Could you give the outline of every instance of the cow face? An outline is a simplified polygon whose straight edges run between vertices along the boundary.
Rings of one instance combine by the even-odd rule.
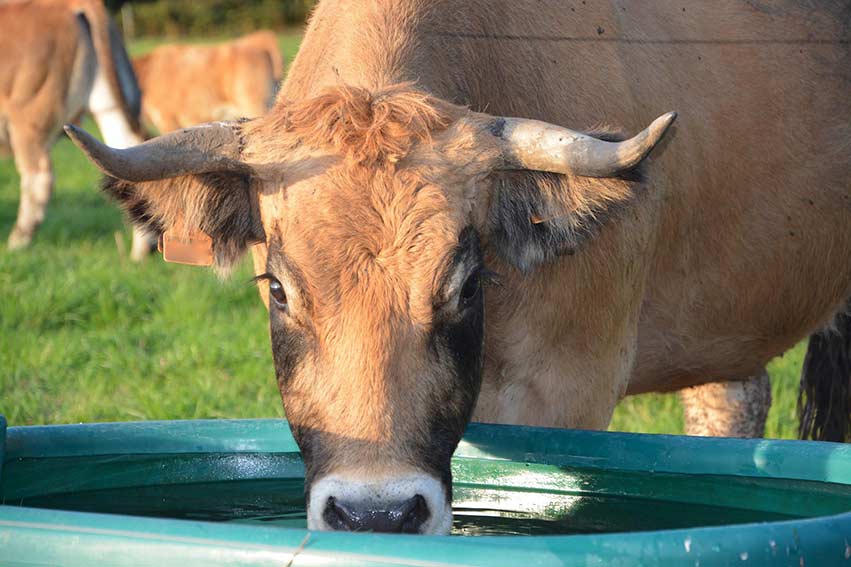
[[[450,458],[471,415],[481,382],[484,305],[482,284],[485,274],[479,234],[474,218],[480,193],[476,190],[498,154],[493,144],[475,143],[479,130],[455,120],[422,96],[401,95],[378,100],[341,92],[303,107],[292,106],[285,120],[287,131],[300,145],[281,148],[280,156],[299,164],[270,171],[259,194],[259,209],[266,231],[267,259],[259,281],[268,292],[272,343],[278,382],[290,424],[305,458],[309,525],[313,528],[445,533],[452,522]],[[353,122],[315,137],[315,124],[334,124],[341,115]],[[377,125],[375,113],[387,116],[387,123]],[[268,138],[264,131],[257,131],[255,138]]]
[[[449,460],[473,409],[480,384],[483,323],[482,258],[476,231],[449,222],[440,211],[420,218],[421,224],[409,226],[410,234],[399,233],[398,227],[385,225],[379,211],[368,210],[361,231],[338,225],[328,231],[338,238],[311,238],[309,226],[323,215],[309,215],[283,233],[287,240],[275,238],[268,245],[267,272],[259,277],[268,288],[272,345],[278,382],[291,427],[305,459],[309,525],[314,528],[379,530],[438,533],[449,530],[451,483]]]
[[[541,170],[548,162],[529,147],[544,148],[560,162],[574,158],[559,154],[565,143],[590,144],[613,159],[635,159],[627,145],[595,146],[600,141],[549,125],[479,115],[434,99],[405,85],[379,93],[342,87],[301,103],[283,104],[265,118],[242,124],[213,125],[158,142],[143,154],[159,158],[153,170],[131,150],[118,154],[80,139],[103,170],[131,181],[108,180],[106,187],[137,220],[161,231],[179,220],[212,236],[218,266],[227,267],[250,243],[259,242],[265,253],[257,278],[269,307],[271,338],[277,378],[289,422],[305,459],[309,528],[446,534],[451,524],[451,456],[472,413],[481,384],[484,323],[484,249],[490,237],[515,269],[525,270],[542,261],[540,231],[527,231],[528,248],[505,234],[524,234],[506,224],[528,224],[541,203],[505,198],[506,179],[494,173],[503,166],[521,170],[528,161]],[[595,184],[593,191],[580,182],[569,199],[561,199],[572,227],[581,227],[583,213],[599,219],[602,204],[628,202],[633,188],[628,181]],[[596,175],[605,164],[584,152],[575,166]],[[550,234],[550,247],[573,245],[577,229]]]

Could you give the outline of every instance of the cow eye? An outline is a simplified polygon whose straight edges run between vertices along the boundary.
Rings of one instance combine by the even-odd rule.
[[[277,279],[270,278],[269,285],[269,293],[276,306],[281,309],[287,309],[287,298],[282,285]]]
[[[477,270],[467,278],[461,290],[460,296],[461,306],[465,307],[475,300],[478,295],[481,288],[481,273]]]

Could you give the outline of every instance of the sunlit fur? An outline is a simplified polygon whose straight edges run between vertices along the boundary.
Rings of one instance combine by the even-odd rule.
[[[851,294],[851,276],[845,267],[851,250],[849,163],[848,44],[840,42],[848,7],[837,1],[813,10],[796,2],[775,2],[770,13],[752,1],[687,2],[682,10],[663,10],[640,1],[575,3],[569,11],[561,1],[327,0],[319,4],[273,111],[243,125],[244,159],[253,169],[247,202],[233,202],[233,218],[263,229],[263,242],[252,247],[255,269],[278,277],[287,291],[288,309],[269,308],[273,343],[287,413],[302,444],[312,475],[339,469],[375,479],[424,467],[428,447],[450,446],[463,427],[466,398],[477,384],[460,388],[445,348],[429,348],[430,327],[457,314],[435,307],[436,286],[464,228],[478,233],[486,266],[499,274],[499,285],[485,290],[482,386],[474,412],[479,420],[589,428],[606,428],[616,403],[627,393],[673,389],[719,380],[742,380],[760,371],[767,361],[831,319]],[[632,133],[668,109],[681,111],[676,126],[648,161],[644,177],[606,180],[496,171],[500,151],[483,114],[530,117],[581,130],[603,121]],[[232,262],[236,253],[254,244],[249,230],[220,261]],[[159,202],[153,207],[166,226],[180,211]],[[821,38],[817,44],[766,43],[763,38]],[[436,423],[449,423],[453,432],[438,440],[427,432]],[[173,186],[188,194],[198,190],[197,179]],[[500,230],[517,246],[513,252],[500,244]],[[547,221],[530,230],[533,215]]]
[[[362,88],[346,86],[328,88],[313,98],[302,101],[281,101],[278,106],[281,112],[273,115],[276,119],[264,127],[275,129],[282,127],[287,137],[313,148],[332,150],[358,165],[370,168],[394,163],[407,156],[415,143],[430,143],[433,135],[445,130],[450,123],[461,115],[463,111],[413,88],[412,84],[401,84],[388,87],[375,92]]]

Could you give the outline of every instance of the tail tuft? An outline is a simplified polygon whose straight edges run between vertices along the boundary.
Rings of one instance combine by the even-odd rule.
[[[811,336],[802,371],[798,402],[798,410],[800,422],[799,431],[800,438],[824,441],[847,442],[851,441],[851,313],[841,313],[837,317],[834,325]]]

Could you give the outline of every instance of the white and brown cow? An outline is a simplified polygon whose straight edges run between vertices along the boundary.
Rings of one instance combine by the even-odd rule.
[[[21,179],[21,195],[17,220],[8,238],[9,249],[27,247],[44,217],[53,189],[54,177],[49,152],[64,124],[88,110],[92,113],[105,140],[111,146],[120,148],[138,144],[144,140],[138,121],[140,93],[119,34],[100,0],[33,0],[0,3],[0,151],[12,151]],[[137,260],[146,255],[150,245],[145,234],[138,229],[134,233],[132,257]]]
[[[215,45],[194,45],[172,44],[160,46],[147,54],[133,59],[133,65],[143,92],[142,111],[144,118],[162,133],[210,121],[259,116],[267,111],[274,99],[283,71],[283,63],[274,33],[267,31],[258,31],[235,40]]]
[[[183,226],[210,234],[218,267],[226,270],[251,245],[262,293],[269,309],[273,356],[287,416],[305,459],[310,528],[445,533],[451,522],[450,457],[468,420],[604,429],[623,395],[759,377],[767,361],[833,320],[851,296],[851,77],[848,3],[726,0],[647,4],[643,1],[421,0],[327,0],[319,4],[273,111],[255,120],[212,124],[170,134],[132,149],[112,150],[76,129],[72,135],[109,178],[105,187],[137,221],[157,230]],[[821,437],[848,436],[848,317],[839,317],[837,331],[818,340],[812,359],[827,361],[810,380],[810,407],[828,408],[825,384],[835,389],[829,428],[817,413],[814,428]],[[562,127],[603,122],[640,134],[618,144]],[[681,111],[676,127],[662,139],[673,118],[669,110]]]

